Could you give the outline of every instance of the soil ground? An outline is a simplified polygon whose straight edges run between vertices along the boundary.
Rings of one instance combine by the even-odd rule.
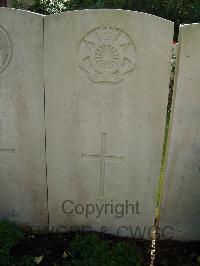
[[[39,265],[44,266],[53,266],[62,265],[64,251],[68,251],[68,244],[74,237],[76,233],[66,233],[64,234],[27,234],[27,237],[16,246],[12,251],[12,256],[17,256],[30,255],[36,257],[43,256],[43,260],[41,261]],[[189,242],[167,241],[158,241],[156,245],[156,255],[155,266],[172,266],[176,265],[193,266],[198,266],[200,265],[197,261],[197,259],[200,255],[200,242]],[[122,238],[109,235],[102,234],[98,234],[102,239],[111,240],[115,242],[124,241],[139,250],[142,258],[142,265],[150,265],[151,245],[151,241],[141,240],[137,240],[126,238]]]

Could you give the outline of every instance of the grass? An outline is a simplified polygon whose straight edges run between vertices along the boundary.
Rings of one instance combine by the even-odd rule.
[[[171,69],[171,75],[170,79],[169,88],[168,102],[167,111],[165,128],[164,139],[163,149],[162,156],[160,173],[158,189],[157,194],[157,199],[156,216],[157,222],[159,219],[160,207],[162,198],[162,194],[164,182],[166,168],[167,160],[167,150],[168,140],[170,125],[171,113],[173,97],[174,87],[175,78],[176,60],[176,46],[173,46],[172,50]]]
[[[162,193],[163,184],[165,175],[166,163],[166,158],[167,144],[169,131],[170,115],[169,113],[166,118],[166,124],[164,136],[164,140],[163,151],[162,155],[161,166],[159,182],[157,197],[157,209],[159,209],[161,201]],[[158,210],[157,211],[158,213]]]

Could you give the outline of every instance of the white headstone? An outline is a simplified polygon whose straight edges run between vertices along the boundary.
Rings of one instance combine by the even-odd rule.
[[[200,24],[181,26],[180,31],[177,64],[177,81],[175,101],[170,141],[169,146],[167,170],[165,180],[163,198],[160,217],[160,228],[169,227],[168,233],[163,237],[184,240],[200,240],[200,216],[199,212],[200,202],[200,66]]]
[[[0,190],[0,218],[6,218],[16,222],[43,228],[47,225],[47,205],[45,169],[45,142],[44,119],[44,92],[43,69],[43,16],[33,14],[29,12],[19,11],[12,9],[0,8]]]
[[[110,232],[114,234],[141,237],[148,238],[148,231],[154,223],[156,200],[156,194],[159,177],[169,85],[171,44],[173,37],[173,23],[157,17],[137,12],[114,10],[86,10],[65,13],[45,17],[45,62],[46,108],[47,156],[50,230],[58,230],[61,226],[65,229],[88,227],[93,230]],[[86,207],[91,214],[86,215]],[[102,208],[101,215],[97,209]]]

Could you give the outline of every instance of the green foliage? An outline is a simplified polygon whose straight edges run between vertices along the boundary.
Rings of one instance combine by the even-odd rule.
[[[24,235],[20,229],[14,224],[5,220],[0,220],[0,266],[9,266],[13,265],[24,266],[30,265],[29,266],[35,265],[34,262],[33,258],[29,256],[25,256],[19,259],[21,260],[17,261],[16,261],[14,257],[10,254],[10,250],[16,245],[18,241],[24,239]]]
[[[141,259],[137,251],[131,246],[124,242],[115,242],[108,240],[102,239],[97,235],[88,233],[90,234],[79,235],[78,233],[69,243],[69,250],[68,254],[64,260],[62,265],[93,266],[101,265],[104,266],[120,266],[122,265],[127,266],[131,265],[136,266],[141,266]],[[17,256],[13,256],[13,248],[15,248],[17,243],[21,240],[26,240],[25,236],[17,226],[7,221],[0,221],[0,266],[32,266],[36,265],[33,257],[25,254]]]
[[[31,4],[24,3],[22,0],[14,0],[13,2],[13,6],[18,9],[26,9],[30,11],[38,13],[47,15],[50,14],[62,12],[67,10],[66,6],[63,4],[67,1],[61,0],[56,0],[52,1],[48,0],[35,0],[31,2]]]
[[[15,258],[12,258],[13,264],[10,264],[10,266],[12,265],[14,266],[18,265],[16,266],[35,266],[36,264],[33,257],[28,255],[26,255],[20,258],[19,256],[18,260],[15,256]]]
[[[18,227],[14,224],[5,220],[1,220],[0,223],[0,248],[6,248],[11,249],[19,240],[24,238],[24,235]]]
[[[117,8],[135,10],[152,14],[171,20],[178,24],[183,23],[187,23],[200,22],[200,0],[53,0],[55,1],[47,0],[33,0],[32,4],[28,5],[24,4],[23,0],[14,0],[14,7],[19,8],[24,8],[38,13],[47,14],[57,13],[59,12],[78,9],[91,8]]]
[[[92,234],[85,235],[77,235],[74,240],[70,243],[70,249],[72,257],[73,258],[69,265],[74,265],[85,266],[83,265],[91,266],[95,266],[99,265],[104,266],[122,266],[120,265],[129,266],[127,265],[139,266],[141,265],[139,256],[137,252],[134,248],[123,242],[113,243],[112,241],[104,240],[96,235]]]
[[[33,0],[31,4],[27,5],[22,2],[26,0],[13,0],[13,7],[30,10],[30,11],[46,15],[49,14],[82,9],[108,8],[119,9],[125,9],[143,12],[158,16],[175,22],[175,36],[174,38],[177,42],[178,38],[179,24],[187,24],[196,22],[200,22],[200,0]]]

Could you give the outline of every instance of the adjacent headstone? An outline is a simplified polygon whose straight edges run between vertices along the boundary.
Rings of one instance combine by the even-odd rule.
[[[47,226],[47,193],[45,171],[46,173],[45,156],[45,141],[44,118],[44,92],[43,69],[43,16],[38,15],[28,12],[12,10],[13,9],[0,8],[0,190],[0,218],[5,218],[20,223],[26,224],[41,229]]]
[[[85,229],[141,238],[149,238],[150,227],[154,224],[157,184],[158,186],[167,105],[170,68],[171,45],[173,37],[173,23],[157,17],[137,12],[114,10],[86,10],[53,15],[45,17],[45,70],[46,104],[47,157],[50,230],[58,230]]]
[[[180,27],[179,43],[177,63],[176,93],[170,141],[169,146],[167,170],[165,179],[162,206],[161,205],[160,224],[161,228],[168,227],[168,232],[163,238],[172,238],[180,240],[200,240],[200,216],[199,212],[200,206],[200,71],[199,65],[200,63],[200,24],[193,24]]]

